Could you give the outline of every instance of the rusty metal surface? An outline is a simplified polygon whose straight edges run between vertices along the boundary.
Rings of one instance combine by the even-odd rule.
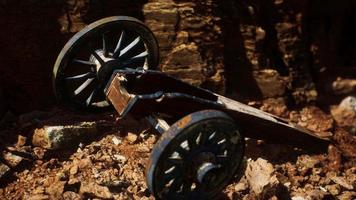
[[[112,79],[112,80],[106,94],[108,99],[114,107],[119,114],[122,115],[127,107],[128,107],[129,103],[132,99],[132,98],[128,92],[126,90],[121,84],[122,76],[118,75]]]

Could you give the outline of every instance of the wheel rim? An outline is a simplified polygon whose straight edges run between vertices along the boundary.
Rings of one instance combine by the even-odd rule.
[[[73,36],[71,40],[65,45],[57,59],[54,69],[54,76],[53,81],[55,93],[58,98],[66,103],[70,103],[82,108],[103,108],[109,106],[103,90],[115,69],[132,68],[155,69],[158,63],[158,45],[151,31],[136,19],[127,17],[110,17],[93,23],[89,25],[84,29]]]
[[[152,153],[147,175],[147,180],[148,186],[151,191],[157,198],[164,199],[168,198],[172,199],[193,198],[211,198],[220,192],[228,183],[235,173],[242,161],[244,150],[244,143],[243,138],[230,118],[220,111],[200,111],[187,116],[177,122],[165,133],[161,137],[157,143]],[[182,127],[182,122],[185,122],[188,118],[191,120]]]

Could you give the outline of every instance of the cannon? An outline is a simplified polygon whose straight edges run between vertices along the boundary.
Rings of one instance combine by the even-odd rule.
[[[157,131],[160,136],[153,149],[147,168],[146,177],[147,185],[152,195],[159,199],[210,199],[215,197],[229,182],[239,170],[243,170],[242,165],[245,147],[245,137],[260,139],[274,143],[284,143],[303,147],[314,146],[326,146],[330,140],[278,117],[204,89],[190,85],[158,70],[159,56],[159,50],[157,42],[152,32],[140,21],[132,17],[116,16],[102,19],[91,24],[73,36],[64,47],[57,58],[53,71],[53,87],[57,98],[68,106],[89,111],[103,110],[114,108],[122,119],[129,114],[138,118],[146,118]]]

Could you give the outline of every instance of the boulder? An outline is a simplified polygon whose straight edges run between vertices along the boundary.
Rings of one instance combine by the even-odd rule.
[[[41,128],[35,130],[33,135],[32,142],[34,146],[38,146],[47,149],[54,149],[71,148],[75,148],[81,142],[86,140],[91,137],[95,136],[97,133],[96,122],[80,122],[82,123],[72,125],[60,126],[45,126]]]

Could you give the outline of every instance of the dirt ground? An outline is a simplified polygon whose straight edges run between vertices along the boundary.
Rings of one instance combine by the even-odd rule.
[[[149,127],[148,123],[127,119],[123,121],[117,121],[115,113],[110,112],[101,114],[79,115],[57,108],[49,112],[42,112],[38,111],[23,115],[18,118],[8,118],[13,124],[1,130],[1,146],[3,155],[13,155],[4,157],[3,162],[7,163],[11,169],[1,180],[0,199],[29,199],[33,200],[46,199],[154,199],[147,188],[145,180],[145,170],[153,147],[158,138],[157,133]],[[355,153],[356,137],[338,126],[331,117],[316,107],[306,107],[300,110],[291,111],[276,101],[269,101],[252,104],[262,109],[289,119],[312,130],[333,132],[333,144],[329,144],[328,150],[308,151],[281,144],[268,144],[262,141],[247,139],[246,152],[244,162],[245,166],[227,188],[219,195],[217,199],[337,199],[350,200],[355,198],[356,176]],[[72,148],[61,150],[47,150],[40,147],[34,147],[31,143],[31,138],[35,129],[45,125],[73,123],[73,121],[91,121],[96,123],[98,128],[98,134],[78,144],[72,144]],[[264,163],[272,169],[269,181],[263,188],[261,192],[256,193],[256,187],[244,169],[253,168],[255,163]]]

